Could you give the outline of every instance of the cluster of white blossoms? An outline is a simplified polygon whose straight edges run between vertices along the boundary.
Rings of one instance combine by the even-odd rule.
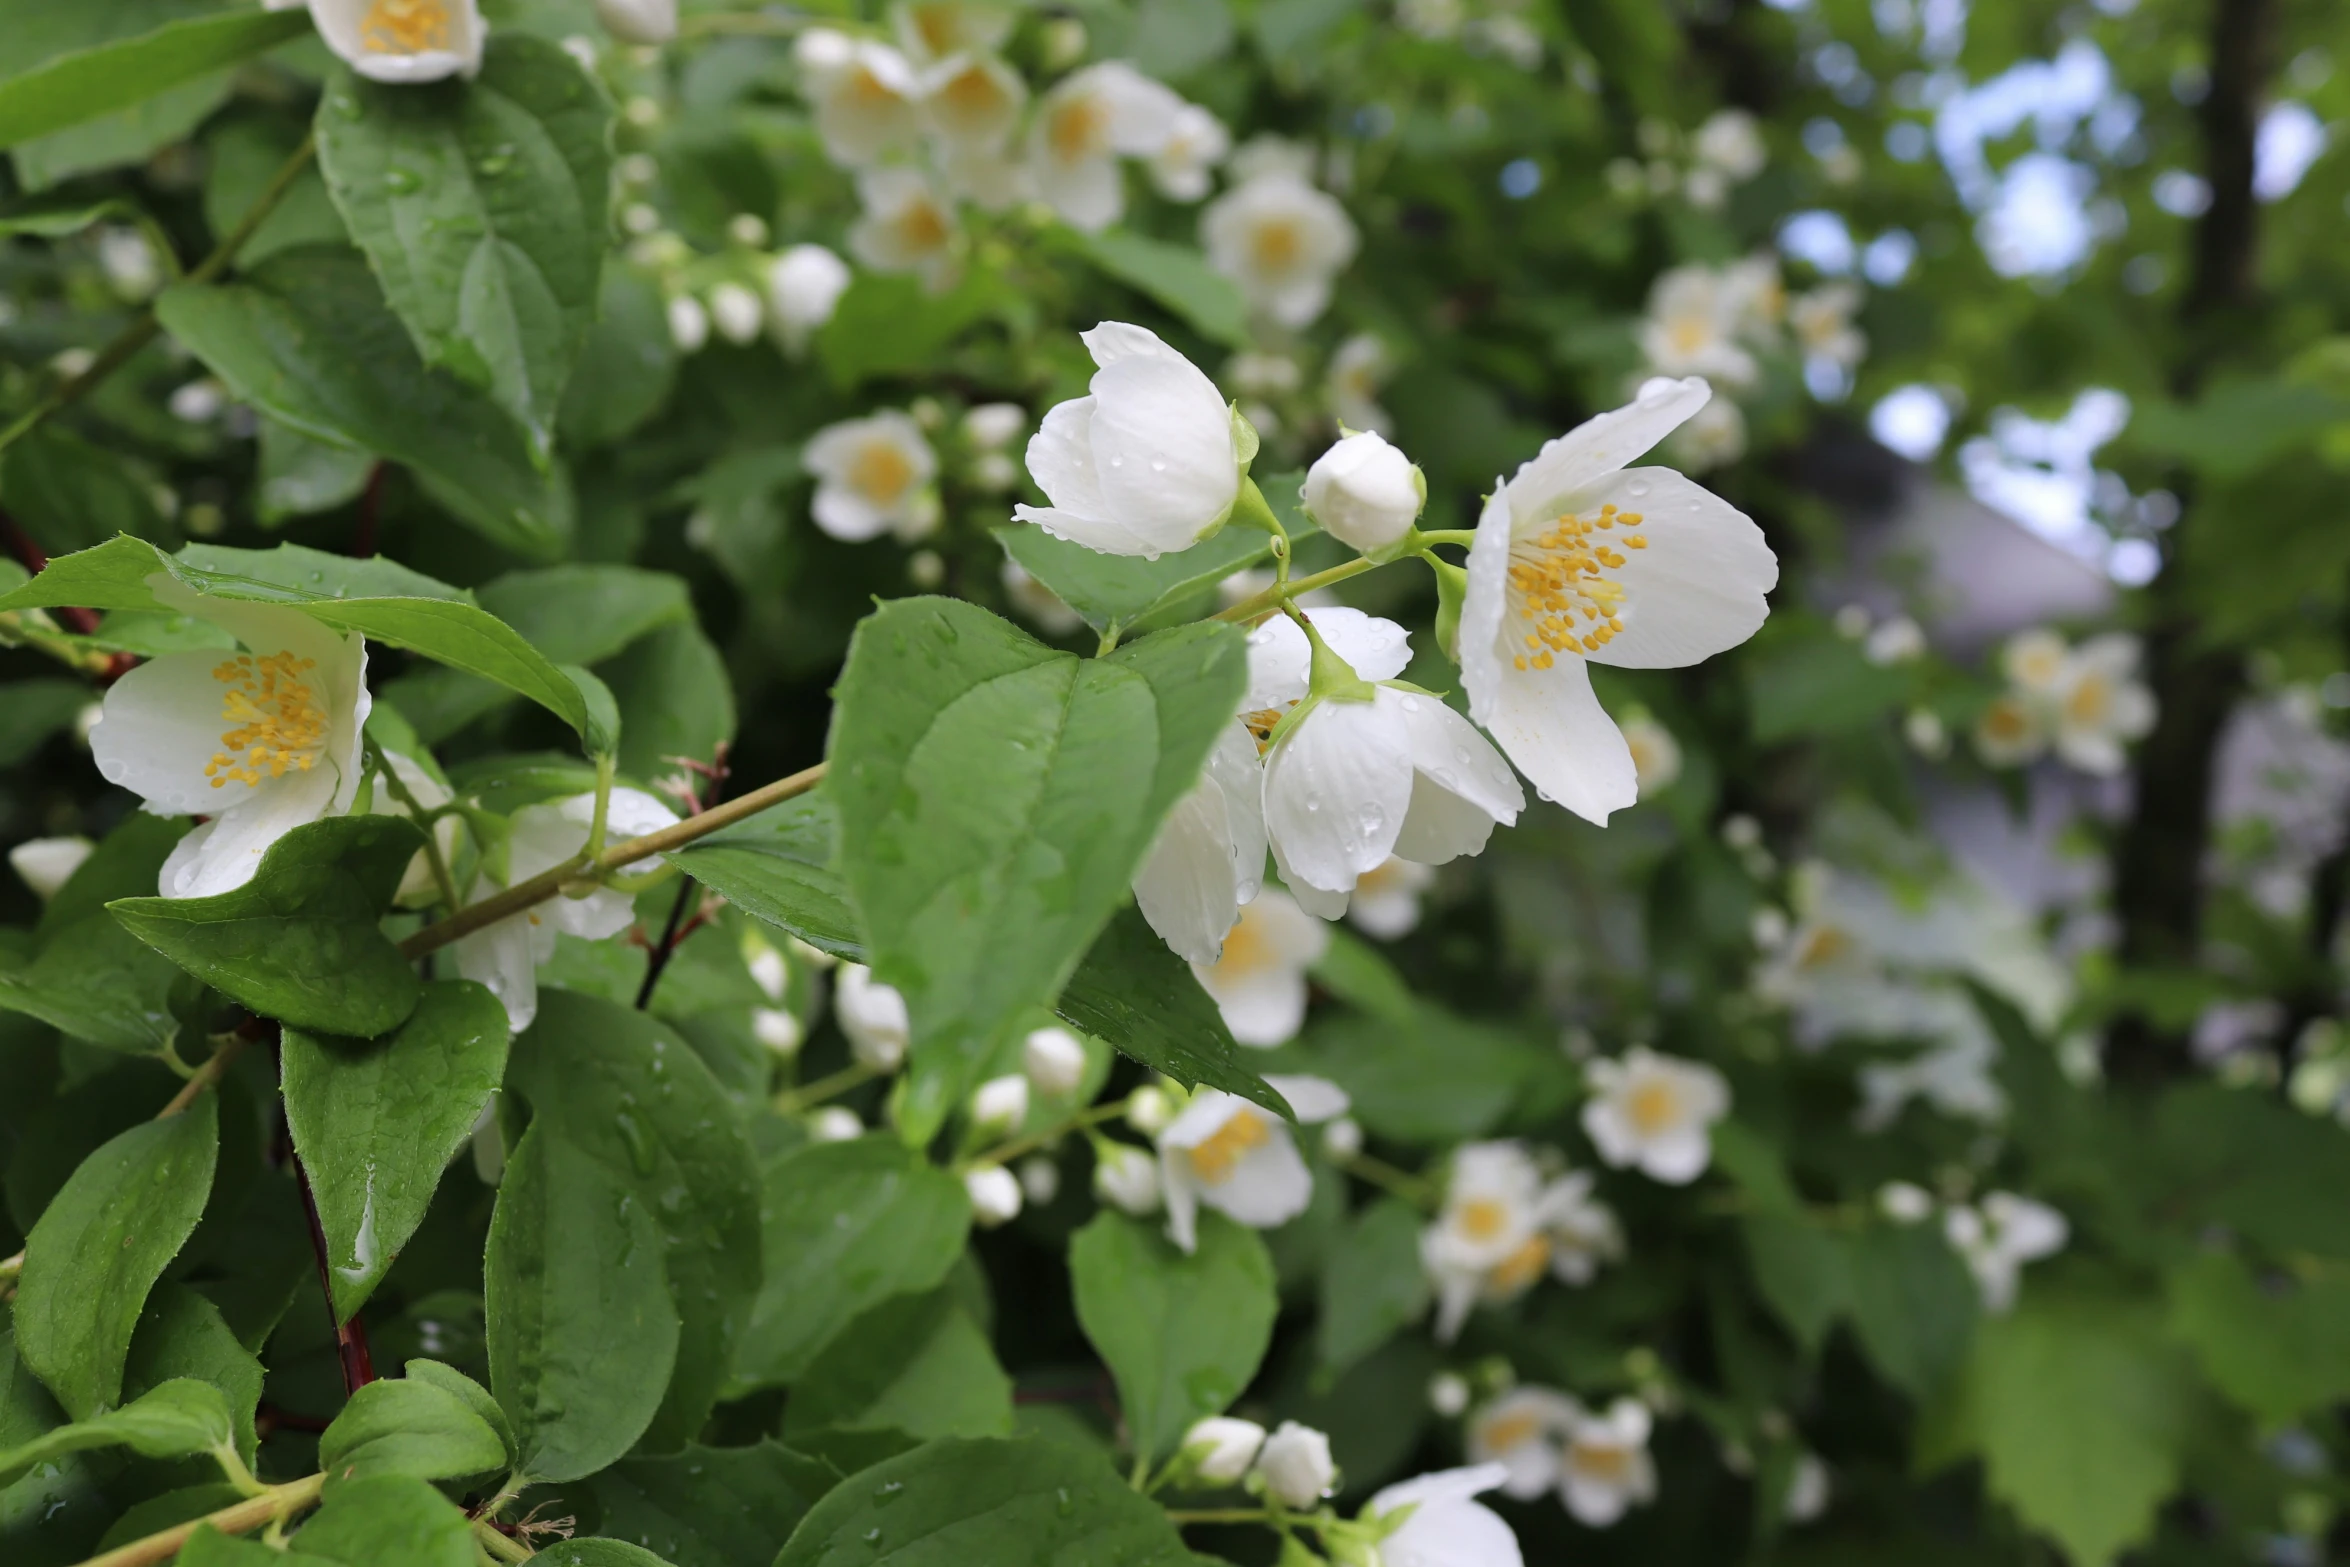
[[[1638,139],[1647,163],[1628,157],[1613,161],[1604,172],[1609,185],[1622,197],[1663,198],[1678,192],[1695,208],[1711,212],[1725,205],[1734,189],[1758,176],[1770,161],[1760,122],[1749,112],[1733,107],[1717,110],[1685,137],[1664,120],[1645,120],[1638,128]]]
[[[1481,1304],[1502,1305],[1521,1297],[1546,1274],[1575,1287],[1591,1282],[1601,1266],[1623,1256],[1623,1236],[1614,1212],[1593,1196],[1589,1172],[1546,1173],[1545,1162],[1522,1142],[1499,1141],[1466,1144],[1453,1153],[1442,1208],[1421,1236],[1421,1260],[1436,1289],[1436,1336],[1447,1344],[1457,1337],[1473,1308]]]
[[[307,9],[322,41],[360,76],[386,83],[427,83],[455,76],[471,77],[479,71],[489,30],[477,0],[262,0],[266,10]],[[595,11],[606,30],[619,42],[638,45],[660,45],[677,36],[678,0],[596,0]]]
[[[2006,687],[1979,715],[1974,732],[1975,751],[1987,765],[2004,768],[2028,765],[2051,751],[2068,766],[2099,776],[2117,775],[2127,763],[2126,747],[2152,730],[2157,714],[2153,694],[2138,677],[2142,649],[2136,636],[2121,632],[2101,634],[2074,646],[2053,629],[2037,628],[2014,635],[2002,648],[1999,663]]]
[[[1733,462],[1745,453],[1747,437],[1745,418],[1734,398],[1757,389],[1767,360],[1794,356],[1816,396],[1839,397],[1866,353],[1866,338],[1852,322],[1861,302],[1856,286],[1836,280],[1790,299],[1775,256],[1760,254],[1724,265],[1686,263],[1661,273],[1651,287],[1646,313],[1635,331],[1648,376],[1697,376],[1730,395],[1708,405],[1681,429],[1669,450],[1685,468],[1701,472]]]
[[[814,480],[810,516],[822,533],[844,542],[861,543],[887,536],[911,545],[935,534],[943,516],[938,485],[945,465],[933,438],[945,420],[942,411],[924,399],[911,410],[887,409],[830,424],[816,431],[801,450],[801,465]],[[1028,429],[1027,411],[1013,403],[985,403],[968,408],[944,437],[954,476],[976,490],[1000,494],[1017,483],[1017,471],[1007,449]],[[1063,633],[1079,623],[1066,607],[1042,589],[1027,607],[1045,629]],[[1006,575],[1016,600],[1031,579]]]
[[[1286,1515],[1309,1515],[1335,1560],[1378,1564],[1382,1567],[1522,1567],[1522,1553],[1507,1523],[1473,1498],[1507,1485],[1506,1467],[1492,1462],[1428,1474],[1380,1489],[1349,1523],[1321,1510],[1340,1480],[1327,1433],[1290,1419],[1269,1433],[1261,1424],[1243,1418],[1220,1416],[1197,1421],[1187,1432],[1170,1478],[1190,1488],[1240,1486]]]
[[[1997,1316],[2014,1308],[2024,1265],[2059,1253],[2070,1239],[2070,1226],[2060,1211],[2040,1202],[2008,1191],[1992,1190],[1975,1203],[1954,1202],[1942,1209],[1942,1234],[1967,1266],[1975,1281],[1985,1310]],[[1908,1182],[1890,1182],[1878,1193],[1877,1206],[1885,1217],[1900,1224],[1920,1224],[1932,1216],[1936,1203],[1928,1192]]]
[[[1652,1426],[1651,1410],[1636,1398],[1618,1397],[1604,1409],[1591,1409],[1571,1396],[1548,1388],[1529,1386],[1512,1389],[1478,1409],[1468,1423],[1465,1445],[1473,1462],[1499,1464],[1507,1476],[1500,1489],[1517,1500],[1532,1500],[1555,1490],[1569,1513],[1588,1527],[1605,1528],[1620,1520],[1629,1509],[1655,1500],[1658,1478],[1648,1447]]]

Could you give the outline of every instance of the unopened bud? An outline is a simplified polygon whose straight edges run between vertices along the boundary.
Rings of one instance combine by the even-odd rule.
[[[1247,1473],[1267,1439],[1265,1428],[1254,1422],[1233,1417],[1211,1417],[1198,1421],[1186,1432],[1180,1445],[1184,1453],[1192,1458],[1194,1473],[1203,1481],[1220,1485],[1237,1484]]]
[[[1011,1172],[998,1165],[982,1165],[965,1173],[964,1182],[975,1220],[983,1228],[997,1228],[1017,1216],[1023,1205],[1023,1195],[1020,1183]]]
[[[1302,491],[1303,505],[1323,530],[1353,548],[1369,554],[1402,540],[1425,504],[1426,486],[1419,469],[1397,448],[1373,431],[1349,435],[1327,450],[1309,469]]]
[[[1086,1065],[1086,1054],[1082,1043],[1068,1030],[1057,1027],[1043,1027],[1030,1032],[1023,1043],[1023,1070],[1037,1091],[1051,1097],[1065,1097],[1075,1094],[1082,1084]]]
[[[985,1130],[1001,1132],[1015,1129],[1026,1120],[1029,1106],[1029,1081],[1023,1075],[1007,1074],[982,1083],[974,1094],[971,1107],[971,1119],[975,1127]]]

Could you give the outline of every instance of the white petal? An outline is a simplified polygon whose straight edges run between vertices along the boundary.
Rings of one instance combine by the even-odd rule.
[[[1695,1180],[1710,1163],[1711,1152],[1708,1134],[1702,1126],[1691,1126],[1672,1131],[1646,1141],[1638,1150],[1638,1165],[1650,1177],[1663,1183],[1679,1185]]]
[[[1599,415],[1545,445],[1509,482],[1506,490],[1514,522],[1522,526],[1544,527],[1563,510],[1579,510],[1582,496],[1603,478],[1646,453],[1704,406],[1711,392],[1703,380],[1691,376],[1678,382],[1652,381],[1632,404]]]
[[[1173,355],[1175,351],[1150,330],[1130,323],[1104,320],[1079,336],[1098,368],[1106,368],[1119,360],[1131,357],[1156,358]]]
[[[230,788],[244,796],[179,844],[165,865],[164,897],[203,898],[239,888],[251,880],[268,848],[287,833],[326,814],[338,783],[334,772],[322,768],[265,782],[247,791],[237,784]]]
[[[1309,995],[1307,981],[1300,971],[1276,968],[1259,971],[1241,979],[1208,987],[1235,1042],[1256,1048],[1273,1048],[1295,1037],[1304,1020]],[[1207,977],[1195,966],[1204,986]]]
[[[1123,182],[1118,164],[1108,157],[1090,157],[1066,162],[1048,157],[1032,159],[1030,171],[1038,197],[1073,227],[1085,232],[1098,232],[1115,223],[1124,211]]]
[[[1262,763],[1253,735],[1238,723],[1228,725],[1208,760],[1206,774],[1220,785],[1227,812],[1227,833],[1231,848],[1236,903],[1244,905],[1257,899],[1262,886],[1267,837],[1262,814]]]
[[[1111,114],[1109,134],[1112,145],[1122,154],[1141,157],[1157,153],[1171,137],[1184,104],[1180,96],[1162,84],[1119,62],[1107,62],[1094,68],[1108,92]]]
[[[1452,793],[1423,774],[1416,775],[1405,821],[1393,847],[1396,857],[1424,865],[1441,865],[1459,857],[1481,854],[1491,835],[1496,819],[1485,809]],[[1358,899],[1355,908],[1358,918],[1362,913],[1362,900]]]
[[[1286,865],[1307,883],[1326,892],[1350,891],[1358,878],[1389,858],[1409,807],[1413,775],[1406,755],[1400,717],[1377,702],[1325,701],[1311,711],[1275,748],[1266,764],[1264,796],[1267,833],[1280,847]]]
[[[879,537],[890,529],[891,515],[875,506],[859,492],[848,487],[827,484],[818,486],[811,504],[811,516],[821,531],[842,542],[864,542]]]
[[[1514,526],[1507,491],[1499,484],[1481,513],[1467,562],[1467,583],[1458,633],[1457,655],[1473,719],[1491,728],[1496,710],[1502,675],[1512,667],[1516,649],[1502,646],[1502,627],[1508,616],[1508,589]]]
[[[1196,1249],[1196,1222],[1198,1195],[1192,1181],[1187,1161],[1179,1150],[1162,1146],[1160,1153],[1160,1187],[1168,1218],[1168,1235],[1187,1255]]]
[[[1090,433],[1097,475],[1108,510],[1140,532],[1166,540],[1161,548],[1180,549],[1195,541],[1230,510],[1240,485],[1229,410],[1214,386],[1197,367],[1170,351],[1160,356],[1126,356],[1097,371],[1092,383],[1096,406]]]
[[[1176,804],[1132,885],[1139,906],[1148,923],[1175,954],[1192,963],[1211,964],[1219,958],[1225,936],[1239,915],[1229,812],[1222,787],[1213,777],[1205,777]]]
[[[1637,800],[1637,772],[1627,743],[1597,700],[1581,658],[1562,655],[1549,670],[1502,669],[1493,696],[1492,715],[1485,724],[1506,755],[1539,791],[1572,812],[1603,827],[1612,811],[1631,807]]]
[[[1266,1142],[1244,1154],[1227,1180],[1216,1184],[1201,1184],[1197,1193],[1200,1201],[1240,1223],[1258,1229],[1275,1228],[1302,1213],[1311,1202],[1313,1178],[1285,1125],[1275,1124]],[[1270,1112],[1251,1111],[1269,1117]]]
[[[1312,1124],[1333,1119],[1348,1113],[1352,1103],[1345,1090],[1325,1078],[1301,1074],[1267,1074],[1263,1080],[1283,1096],[1301,1123]]]
[[[1014,520],[1034,524],[1050,535],[1067,540],[1105,554],[1156,559],[1170,548],[1163,540],[1136,531],[1123,522],[1096,515],[1086,515],[1054,508],[1039,508],[1018,503],[1013,509]]]
[[[1241,711],[1280,710],[1304,698],[1310,683],[1311,649],[1303,630],[1287,615],[1276,615],[1252,630],[1249,636],[1250,680]],[[1351,665],[1362,679],[1375,682],[1396,678],[1410,664],[1408,633],[1395,623],[1352,608],[1333,606],[1306,610],[1307,617],[1331,650]]]
[[[1611,573],[1627,592],[1620,615],[1626,628],[1591,656],[1595,661],[1628,668],[1670,668],[1693,664],[1747,640],[1769,613],[1765,595],[1778,583],[1778,562],[1753,521],[1693,481],[1668,469],[1634,469],[1600,487],[1595,497],[1642,516],[1647,548],[1621,551],[1626,563]]]
[[[1513,823],[1525,804],[1523,791],[1506,761],[1474,727],[1440,699],[1382,687],[1378,702],[1398,712],[1413,764],[1420,774],[1503,824]]]
[[[517,1032],[527,1029],[535,1018],[537,1004],[536,969],[533,930],[526,916],[518,915],[497,922],[484,929],[459,939],[452,948],[460,976],[486,986],[505,1007],[511,1028]]]
[[[115,682],[105,696],[100,720],[90,731],[90,745],[100,773],[109,781],[141,796],[157,814],[206,814],[220,811],[232,789],[241,795],[250,787],[234,780],[216,790],[203,769],[222,748],[222,734],[233,726],[223,718],[223,687],[213,674],[224,658],[220,651],[168,653],[135,666]]]
[[[1062,402],[1048,410],[1026,446],[1026,462],[1030,475],[1044,491],[1054,508],[1091,518],[1106,518],[1111,514],[1096,473],[1091,431],[1097,401],[1090,396]]]
[[[1327,891],[1311,886],[1288,867],[1278,842],[1274,842],[1271,847],[1277,870],[1283,885],[1299,908],[1308,914],[1327,921],[1334,921],[1346,916],[1351,899],[1349,891]]]

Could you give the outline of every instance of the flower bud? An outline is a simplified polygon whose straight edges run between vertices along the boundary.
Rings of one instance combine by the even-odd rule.
[[[1456,1418],[1465,1412],[1470,1401],[1471,1391],[1466,1380],[1456,1372],[1444,1371],[1436,1374],[1429,1383],[1428,1398],[1430,1409],[1443,1418]]]
[[[770,1002],[781,1002],[788,987],[789,967],[782,953],[757,936],[745,936],[744,955],[746,967],[753,981]]]
[[[1915,1224],[1931,1216],[1934,1201],[1927,1192],[1915,1184],[1902,1181],[1891,1181],[1882,1186],[1877,1195],[1877,1205],[1886,1218],[1902,1224]]]
[[[1015,1129],[1026,1120],[1029,1106],[1029,1083],[1027,1078],[1016,1074],[1007,1074],[982,1083],[974,1094],[971,1107],[971,1119],[975,1127],[987,1131],[1001,1132]]]
[[[789,1059],[797,1055],[805,1040],[805,1028],[798,1017],[790,1011],[778,1008],[761,1007],[753,1009],[751,1016],[752,1033],[759,1043],[778,1057]]]
[[[964,1182],[975,1220],[983,1228],[997,1228],[1017,1216],[1024,1204],[1021,1185],[1011,1172],[998,1165],[983,1165],[966,1172]]]
[[[1337,1477],[1327,1434],[1294,1421],[1285,1421],[1265,1442],[1255,1464],[1267,1494],[1286,1508],[1302,1511],[1314,1508],[1333,1487]]]
[[[673,341],[680,352],[691,355],[707,344],[710,328],[709,316],[701,302],[689,295],[680,294],[667,301],[667,321]]]
[[[767,275],[768,305],[780,334],[795,351],[810,335],[829,321],[852,279],[850,268],[838,255],[820,244],[800,244],[789,247],[770,265]]]
[[[1017,1170],[1018,1179],[1028,1202],[1041,1206],[1052,1204],[1060,1191],[1061,1173],[1058,1163],[1048,1155],[1036,1154],[1022,1161]]]
[[[1023,1046],[1023,1068],[1029,1081],[1040,1093],[1053,1097],[1065,1097],[1075,1094],[1081,1086],[1086,1066],[1086,1053],[1080,1041],[1066,1029],[1048,1026],[1029,1032]]]
[[[711,290],[709,308],[717,333],[727,341],[738,346],[747,345],[759,336],[764,322],[763,306],[755,292],[739,283],[724,281]]]
[[[1158,1162],[1149,1154],[1130,1145],[1104,1141],[1097,1143],[1097,1160],[1093,1180],[1094,1193],[1103,1201],[1131,1215],[1142,1216],[1154,1211],[1161,1201]]]
[[[674,39],[678,28],[678,0],[596,0],[597,13],[606,30],[622,42],[640,45],[659,45]]]
[[[1147,1085],[1134,1091],[1127,1101],[1126,1118],[1134,1130],[1153,1137],[1173,1119],[1174,1108],[1164,1090],[1154,1085]]]
[[[1324,1150],[1333,1158],[1340,1160],[1350,1159],[1361,1152],[1364,1140],[1364,1134],[1360,1124],[1350,1117],[1342,1116],[1329,1122],[1322,1132]]]
[[[16,873],[33,892],[44,901],[52,897],[91,854],[94,846],[89,839],[80,837],[54,837],[26,841],[8,850],[8,861]]]
[[[910,1041],[910,1018],[901,993],[874,979],[864,965],[844,963],[840,967],[834,994],[834,1016],[851,1044],[852,1054],[859,1063],[881,1072],[893,1072],[903,1063]]]
[[[1194,1457],[1194,1472],[1202,1481],[1222,1485],[1237,1484],[1246,1474],[1266,1440],[1266,1430],[1255,1422],[1232,1417],[1211,1417],[1198,1421],[1187,1431],[1180,1445],[1184,1452]]]
[[[864,1134],[864,1124],[856,1112],[843,1106],[834,1105],[821,1108],[808,1119],[808,1133],[815,1142],[839,1142],[852,1140]]]
[[[1366,553],[1386,548],[1404,537],[1425,504],[1425,478],[1401,451],[1374,432],[1350,434],[1327,450],[1311,467],[1304,482],[1303,499],[1306,510],[1325,531],[1349,546]]]

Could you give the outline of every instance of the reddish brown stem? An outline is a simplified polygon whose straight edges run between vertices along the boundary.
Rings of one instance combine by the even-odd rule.
[[[363,1326],[356,1312],[348,1322],[335,1322],[329,1245],[306,1169],[297,1153],[291,1157],[304,1208],[328,1313],[334,1332],[346,1394],[353,1394],[376,1378]]]
[[[11,515],[0,509],[0,540],[4,540],[9,552],[29,574],[38,575],[48,565],[48,557],[38,544]],[[90,636],[98,629],[99,620],[94,610],[78,607],[59,607],[50,612],[58,621],[77,634]]]

